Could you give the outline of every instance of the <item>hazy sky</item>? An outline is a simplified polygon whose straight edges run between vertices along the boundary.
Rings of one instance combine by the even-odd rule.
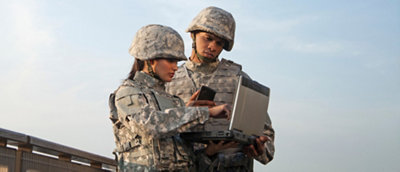
[[[275,159],[265,167],[256,162],[256,171],[290,172],[294,171],[327,172],[347,171],[351,172],[400,171],[400,0],[383,0],[289,1],[255,0],[251,1],[213,0],[191,1],[182,0],[128,1],[70,1],[44,1],[14,1],[0,0],[0,118],[0,127],[34,136],[112,158],[114,143],[108,109],[108,94],[115,90],[128,73],[134,60],[128,53],[128,48],[137,30],[146,24],[163,24],[174,28],[184,37],[186,56],[190,53],[191,39],[184,31],[194,16],[202,9],[209,6],[216,6],[231,12],[236,20],[237,26],[235,44],[231,52],[223,52],[220,56],[242,64],[244,70],[254,79],[271,88],[270,114],[276,134],[276,150]]]

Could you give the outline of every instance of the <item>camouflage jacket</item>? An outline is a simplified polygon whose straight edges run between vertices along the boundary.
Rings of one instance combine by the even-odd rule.
[[[109,102],[111,113],[110,119],[112,120],[116,146],[117,157],[120,171],[156,171],[165,170],[192,171],[194,167],[194,162],[193,151],[190,145],[186,144],[177,134],[180,132],[187,131],[192,127],[205,122],[209,117],[208,109],[203,107],[184,107],[183,101],[179,98],[171,95],[164,91],[164,83],[142,72],[137,72],[133,80],[127,79],[123,83],[114,93],[110,95],[110,102]]]
[[[247,74],[242,71],[240,65],[228,60],[222,59],[223,60],[208,64],[202,64],[189,61],[179,67],[172,81],[166,84],[166,91],[183,99],[185,102],[189,100],[190,96],[203,85],[213,88],[217,92],[214,99],[217,105],[225,103],[232,105],[235,90],[238,80],[238,76],[242,75],[249,78]],[[251,158],[246,157],[240,150],[239,152],[229,153],[220,153],[216,159],[210,161],[209,165],[215,167],[206,167],[209,168],[219,168],[219,171],[228,171],[234,169],[234,171],[252,171],[253,167],[253,162]],[[271,121],[267,113],[267,119],[265,123],[263,134],[270,139],[264,145],[265,149],[265,153],[255,158],[261,163],[266,164],[273,159],[275,149],[274,146],[274,131],[271,125]],[[227,130],[230,121],[218,119],[211,119],[205,123],[204,130]]]

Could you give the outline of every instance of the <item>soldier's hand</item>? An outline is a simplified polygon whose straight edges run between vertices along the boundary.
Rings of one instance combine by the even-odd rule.
[[[196,98],[198,95],[200,91],[201,90],[199,90],[194,93],[186,104],[186,106],[206,106],[210,108],[211,107],[215,106],[215,102],[214,101],[206,100],[196,100]]]
[[[215,106],[215,102],[208,100],[195,100],[193,101],[188,101],[188,103],[186,103],[186,106],[202,106],[211,108],[211,107]]]
[[[207,146],[205,150],[205,152],[208,156],[212,156],[218,152],[225,149],[230,148],[238,147],[239,145],[238,143],[233,141],[225,143],[224,141],[219,141],[216,145],[214,142],[210,141],[209,140],[209,144],[207,144]]]
[[[263,154],[265,151],[264,144],[268,139],[268,137],[264,136],[260,136],[256,138],[256,148],[254,145],[250,145],[243,148],[243,151],[248,157],[253,158]]]
[[[217,118],[227,118],[225,119],[229,120],[231,115],[230,108],[230,106],[226,104],[222,104],[224,105],[213,106],[215,107],[209,108],[210,117]]]

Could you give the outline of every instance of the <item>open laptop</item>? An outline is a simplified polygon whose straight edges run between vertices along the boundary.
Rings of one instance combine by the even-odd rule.
[[[236,88],[234,99],[233,108],[230,125],[228,130],[218,131],[208,131],[186,132],[180,134],[181,138],[191,142],[207,143],[211,140],[212,141],[219,141],[223,140],[228,141],[234,141],[238,142],[242,144],[254,144],[256,136],[263,135],[264,124],[265,124],[267,117],[267,112],[268,108],[269,100],[270,89],[269,88],[254,81],[250,79],[240,76],[238,84]]]

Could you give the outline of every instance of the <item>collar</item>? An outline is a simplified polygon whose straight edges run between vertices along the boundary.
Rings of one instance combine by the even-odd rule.
[[[215,62],[209,63],[198,63],[191,61],[193,60],[188,60],[185,64],[186,67],[190,70],[203,73],[207,73],[206,74],[214,72],[218,66],[218,65],[220,62],[218,58]]]
[[[140,84],[148,87],[158,91],[165,91],[165,87],[164,84],[166,84],[162,81],[153,77],[146,73],[142,71],[139,71],[138,73],[137,71],[134,77],[134,81],[139,82]]]

